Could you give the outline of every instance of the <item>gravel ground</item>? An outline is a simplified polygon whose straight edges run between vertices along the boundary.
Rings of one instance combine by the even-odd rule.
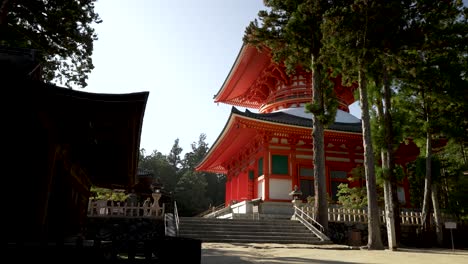
[[[436,248],[426,248],[422,249],[414,248],[401,248],[395,251],[385,250],[371,250],[363,249],[341,245],[327,245],[281,244],[241,244],[219,243],[202,243],[202,264],[216,264],[214,263],[227,264],[268,263],[282,263],[289,264],[296,263],[303,264],[307,263],[311,264],[320,263],[331,264],[370,263],[375,264],[379,263],[400,264],[404,264],[408,263],[415,264],[468,264],[468,250],[456,250]]]

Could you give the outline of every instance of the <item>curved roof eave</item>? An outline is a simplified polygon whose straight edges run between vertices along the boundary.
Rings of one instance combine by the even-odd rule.
[[[200,171],[207,162],[215,162],[216,157],[211,156],[216,152],[218,147],[229,132],[229,129],[237,116],[247,119],[254,120],[263,123],[268,123],[274,125],[281,125],[290,127],[294,127],[294,129],[312,129],[312,120],[305,118],[281,112],[277,112],[265,114],[264,113],[260,114],[254,113],[247,109],[243,112],[232,106],[230,115],[222,131],[202,161],[196,166],[196,170]],[[335,123],[325,130],[326,131],[360,135],[361,133],[361,122],[357,123]],[[226,173],[217,165],[215,167],[205,168],[202,170],[216,173]]]
[[[257,47],[247,44],[243,44],[229,73],[219,90],[213,98],[215,103],[224,103],[231,104],[235,101],[238,106],[249,107],[241,102],[238,102],[236,98],[240,96],[242,97],[252,84],[258,77],[263,70],[271,63],[271,57],[259,51]]]
[[[223,128],[221,133],[220,133],[215,141],[208,151],[204,158],[195,166],[195,170],[198,171],[203,164],[209,159],[212,153],[216,148],[217,146],[222,140],[224,136],[228,130],[229,125],[234,119],[234,117],[233,117],[238,110],[233,106],[231,109],[231,112],[229,117],[224,127]]]

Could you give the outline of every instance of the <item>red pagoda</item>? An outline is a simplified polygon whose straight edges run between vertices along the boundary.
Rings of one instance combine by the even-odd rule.
[[[314,195],[312,122],[312,114],[305,113],[304,104],[311,101],[312,96],[311,81],[311,73],[298,71],[292,76],[287,75],[284,67],[272,61],[271,52],[261,51],[252,46],[244,45],[223,85],[214,98],[215,102],[233,105],[230,116],[223,130],[201,163],[197,166],[196,170],[223,174],[227,175],[225,204],[230,205],[260,198],[264,203],[262,208],[267,208],[266,204],[291,204],[290,192],[296,186],[301,190],[303,198]],[[340,80],[335,79],[335,91],[339,101],[339,107],[334,124],[325,129],[324,140],[325,144],[327,191],[332,199],[336,200],[337,188],[340,183],[347,183],[352,169],[363,164],[363,146],[361,128],[361,120],[349,113],[349,105],[355,102],[353,94],[355,87],[343,87]],[[408,182],[405,177],[398,188],[400,201],[405,204],[409,204]],[[417,151],[405,145],[401,145],[409,150],[397,152],[406,154],[406,158],[413,158]],[[234,106],[256,109],[255,113],[249,110],[241,111]],[[408,160],[402,157],[397,157],[399,163],[404,164]],[[352,182],[350,186],[360,185],[358,182]]]

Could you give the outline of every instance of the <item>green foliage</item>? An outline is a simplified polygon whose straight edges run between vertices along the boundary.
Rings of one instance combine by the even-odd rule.
[[[167,159],[170,165],[176,170],[178,170],[179,169],[181,165],[181,161],[180,154],[181,154],[183,150],[179,145],[179,139],[177,138],[174,143],[172,148],[168,156],[167,155]]]
[[[448,182],[449,188],[449,193],[447,193],[446,202],[445,207],[447,212],[454,215],[459,219],[464,221],[468,221],[468,179],[467,175],[459,174],[446,175],[451,178]],[[456,179],[455,176],[460,176]]]
[[[467,10],[460,1],[447,1],[443,2],[417,1],[410,15],[412,23],[407,27],[413,36],[406,49],[401,52],[401,73],[399,77],[399,107],[407,112],[412,121],[408,123],[412,125],[405,130],[409,137],[425,137],[425,133],[451,135],[462,141],[466,138],[466,131],[468,122],[465,114],[468,107],[465,102],[468,98],[467,94],[462,87],[468,87],[468,49],[466,45],[468,41],[468,31]]]
[[[439,193],[439,199],[442,208],[445,208],[448,213],[455,215],[459,219],[468,220],[468,175],[464,174],[468,169],[468,165],[463,157],[464,148],[459,144],[456,139],[452,139],[442,151],[436,154],[440,161],[440,167],[441,171],[439,185],[441,189]]]
[[[355,209],[364,209],[367,205],[367,192],[366,187],[361,185],[354,187],[349,187],[348,184],[343,183],[338,186],[338,191],[337,195],[338,199],[338,203],[342,205],[344,208]],[[351,172],[352,177],[347,178],[351,182],[357,182],[361,183],[365,176],[364,170],[364,166],[359,166],[354,168]]]
[[[191,171],[186,171],[182,176],[177,185],[175,196],[179,210],[179,214],[182,216],[193,216],[207,209],[209,205],[209,201],[205,195],[207,183],[204,177],[195,172]]]
[[[115,190],[93,186],[92,185],[91,190],[91,191],[93,199],[98,200],[107,200],[119,202],[124,202],[128,198],[128,194],[127,194],[122,190]]]
[[[202,160],[207,153],[209,149],[209,148],[208,144],[204,141],[206,140],[206,135],[202,133],[199,137],[198,142],[192,142],[191,146],[192,150],[191,152],[186,153],[184,157],[184,161],[182,162],[182,166],[184,170],[194,170],[196,167]]]
[[[468,177],[463,173],[467,171],[468,167],[460,152],[464,151],[454,138],[448,142],[447,146],[433,157],[433,179],[441,191],[438,191],[440,206],[446,212],[454,215],[459,219],[468,219]],[[420,208],[422,205],[422,199],[424,190],[425,168],[426,161],[424,157],[419,157],[416,161],[409,164],[408,169],[412,207]]]
[[[338,185],[338,191],[337,195],[338,197],[338,201],[344,208],[355,209],[362,209],[366,207],[367,207],[367,192],[365,187],[354,187],[350,188],[347,184],[341,183],[343,184]],[[352,181],[351,178],[350,181]]]
[[[315,206],[315,197],[310,195],[306,197],[306,203],[311,206]],[[328,195],[327,198],[327,203],[328,205],[333,204],[336,202],[330,197],[332,196]]]
[[[207,209],[209,205],[215,206],[224,203],[225,195],[225,184],[226,176],[212,173],[200,172],[195,171],[196,167],[206,155],[209,149],[208,144],[205,142],[206,138],[206,134],[201,134],[197,142],[191,143],[192,151],[185,154],[183,159],[180,159],[180,154],[182,150],[178,144],[180,139],[176,139],[169,155],[164,155],[160,152],[154,150],[151,155],[145,155],[145,149],[140,150],[140,158],[139,167],[153,172],[155,179],[159,178],[165,190],[173,194],[178,206],[180,214],[184,216],[192,216]]]
[[[383,168],[379,166],[376,166],[375,170],[376,174],[376,178],[377,182],[378,185],[383,188],[385,177],[384,175],[390,175],[383,172],[385,172]],[[401,182],[404,178],[405,177],[405,173],[402,166],[398,164],[395,164],[393,171],[394,174],[397,181],[397,182]]]
[[[323,76],[322,80],[323,92],[324,93],[323,98],[324,102],[322,106],[316,102],[310,102],[305,105],[305,113],[312,113],[316,119],[317,119],[326,127],[334,123],[339,103],[334,89],[334,83],[328,78],[330,77],[328,74]]]
[[[426,167],[426,157],[418,157],[415,161],[408,164],[408,178],[410,186],[411,200],[412,206],[418,208],[422,208],[423,202],[425,181]],[[440,183],[441,177],[441,165],[440,161],[437,156],[433,156],[431,165],[432,167],[432,183]]]
[[[202,194],[205,196],[205,200],[199,200],[202,205],[199,205],[205,209],[208,208],[208,205],[219,205],[224,203],[225,187],[225,176],[212,173],[204,172],[196,172],[197,177],[203,178],[203,184],[207,184],[206,185]],[[185,154],[184,160],[182,162],[182,170],[184,173],[190,172],[190,173],[194,172],[198,164],[201,162],[208,152],[209,148],[208,144],[206,142],[206,135],[202,133],[199,137],[198,142],[193,142],[191,146],[193,151]],[[179,187],[181,183],[180,181],[177,185]]]
[[[327,1],[295,0],[266,0],[264,3],[268,10],[263,10],[258,13],[260,24],[256,18],[245,30],[244,43],[248,43],[256,46],[260,49],[267,47],[273,52],[273,59],[279,63],[284,63],[289,73],[295,72],[298,66],[308,71],[312,71],[312,63],[311,59],[313,55],[317,56],[321,46],[322,33],[320,29],[323,13],[331,4]]]
[[[56,81],[69,87],[75,86],[86,87],[89,74],[94,67],[92,60],[93,43],[97,38],[93,25],[102,22],[99,16],[94,10],[94,4],[97,0],[77,0],[63,1],[25,0],[23,1],[3,1],[1,11],[8,12],[0,14],[2,21],[5,14],[7,19],[0,24],[0,45],[22,48],[29,48],[39,50],[41,54],[39,55],[43,70],[43,78],[47,81]]]
[[[166,155],[164,155],[160,152],[155,149],[151,155],[144,156],[144,152],[143,155],[140,155],[139,168],[144,169],[153,173],[154,179],[159,179],[164,189],[169,192],[173,192],[177,183],[178,179],[177,168],[174,168],[170,163]]]

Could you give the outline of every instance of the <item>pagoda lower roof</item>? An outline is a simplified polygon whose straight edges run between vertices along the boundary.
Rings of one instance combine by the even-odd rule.
[[[312,114],[308,119],[305,114],[297,114],[297,111],[281,111],[270,113],[254,113],[247,109],[244,112],[234,107],[232,107],[230,116],[225,126],[206,156],[199,164],[196,168],[197,171],[204,171],[216,173],[227,173],[227,169],[224,164],[239,152],[240,148],[251,143],[258,134],[264,132],[275,132],[297,134],[306,137],[310,137],[312,128]],[[335,133],[361,135],[361,124],[360,120],[345,112],[338,109],[337,119],[345,122],[336,122],[325,129],[325,133]],[[346,116],[349,115],[354,118]]]
[[[292,114],[290,114],[284,111],[280,111],[271,113],[256,113],[252,112],[247,109],[243,112],[234,107],[233,106],[232,112],[243,116],[260,120],[282,124],[284,124],[312,128],[312,113],[309,118]],[[327,130],[361,133],[362,129],[360,120],[359,122],[335,122],[328,126]],[[341,110],[338,110],[337,115],[337,120],[339,115],[343,115],[343,113],[350,114],[345,112]]]

